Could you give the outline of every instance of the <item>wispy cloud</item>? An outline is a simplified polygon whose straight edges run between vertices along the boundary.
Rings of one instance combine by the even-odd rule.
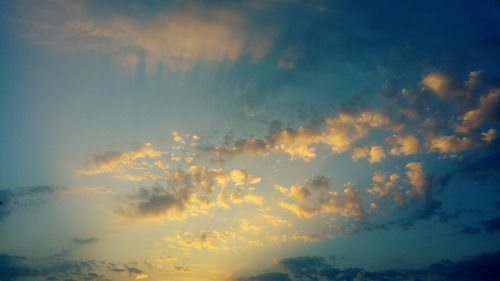
[[[25,32],[33,41],[47,46],[57,51],[72,52],[98,52],[110,54],[118,64],[129,70],[134,70],[138,63],[143,60],[149,73],[155,71],[159,64],[163,65],[167,71],[187,70],[197,63],[232,63],[242,56],[247,55],[258,61],[267,54],[274,44],[274,34],[268,30],[256,30],[252,28],[246,16],[236,9],[224,8],[215,8],[193,4],[179,5],[180,7],[166,10],[148,21],[113,14],[105,20],[92,17],[88,11],[86,1],[72,1],[52,0],[40,2],[23,1],[19,4],[20,20]]]

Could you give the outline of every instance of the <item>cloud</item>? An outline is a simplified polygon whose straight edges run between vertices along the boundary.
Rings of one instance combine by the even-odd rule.
[[[417,222],[423,220],[428,220],[438,215],[441,215],[440,211],[442,210],[442,202],[434,200],[429,200],[418,206],[417,210],[412,211],[412,213],[406,217],[392,220],[389,223],[389,225],[394,225],[405,228],[409,228],[413,226]]]
[[[280,201],[279,206],[291,212],[297,216],[298,218],[305,219],[310,218],[317,215],[319,213],[319,209],[314,207],[307,207],[297,204],[290,203],[286,202],[281,202]]]
[[[440,98],[444,99],[448,99],[455,98],[455,95],[460,94],[455,91],[456,87],[453,82],[451,78],[444,74],[439,72],[435,72],[427,75],[423,78],[422,82],[423,86],[427,88],[437,95]]]
[[[435,280],[464,281],[470,280],[485,281],[492,281],[500,279],[500,269],[498,269],[497,262],[500,257],[500,252],[486,253],[456,261],[443,260],[437,263],[431,264],[425,267],[409,269],[403,269],[397,266],[383,270],[375,271],[371,271],[361,268],[339,268],[334,265],[335,258],[315,257],[308,256],[287,258],[282,260],[268,272],[246,277],[235,278],[232,280],[241,281],[260,281],[277,280],[298,281],[317,280],[370,281],[389,280],[394,281],[417,280]]]
[[[22,209],[43,205],[49,200],[59,193],[70,189],[65,187],[51,186],[30,186],[28,187],[22,187],[6,189],[0,189],[0,200],[2,203],[0,206],[0,221],[4,219],[10,215]]]
[[[242,219],[240,223],[240,226],[241,230],[246,231],[244,232],[260,233],[262,229],[261,227],[257,225],[252,223],[247,219]]]
[[[186,217],[187,204],[187,200],[189,197],[190,192],[188,188],[181,188],[176,190],[172,190],[159,186],[153,186],[148,188],[142,187],[136,194],[131,197],[131,201],[126,208],[117,209],[117,214],[133,219],[154,218],[162,217],[169,218],[176,218],[178,219]]]
[[[183,266],[173,266],[173,268],[177,271],[186,272],[190,271],[190,269]]]
[[[317,191],[312,195],[316,202],[313,206],[308,206],[280,201],[279,206],[291,212],[301,219],[307,219],[320,214],[333,214],[351,218],[362,218],[365,214],[360,194],[355,188],[348,184],[345,184],[343,192],[340,196],[337,192],[331,192],[325,193],[323,190]]]
[[[304,201],[305,199],[311,195],[311,193],[308,188],[301,185],[293,185],[289,188],[286,188],[282,186],[278,185],[274,185],[274,189],[275,189],[281,193],[291,198],[293,198],[300,201]]]
[[[456,103],[460,105],[466,105],[470,102],[478,83],[480,83],[482,71],[473,71],[469,73],[469,79],[463,83],[458,82],[457,80],[443,73],[437,72],[430,73],[422,79],[422,84],[424,88],[429,90],[440,99]]]
[[[247,171],[237,169],[239,170],[232,170],[229,175],[231,179],[236,186],[241,186],[245,185],[256,184],[260,182],[262,178],[250,175],[246,172]]]
[[[498,121],[500,118],[500,89],[493,89],[487,94],[483,96],[479,99],[479,104],[477,108],[468,111],[463,115],[459,117],[460,123],[454,128],[458,133],[469,134],[473,130],[481,126],[487,121]]]
[[[243,199],[245,202],[252,203],[256,205],[263,205],[265,201],[265,199],[262,195],[252,194],[254,193],[249,193],[244,196]]]
[[[324,119],[322,125],[318,127],[300,127],[296,129],[289,128],[276,130],[271,134],[263,138],[257,138],[239,139],[230,144],[221,146],[217,146],[212,149],[215,155],[222,159],[227,156],[231,156],[241,154],[245,154],[253,156],[266,156],[272,153],[284,153],[289,155],[293,159],[301,159],[305,161],[310,161],[316,157],[316,149],[312,146],[320,144],[328,146],[333,153],[342,153],[349,149],[354,142],[369,135],[369,132],[373,129],[378,129],[396,131],[401,130],[401,125],[395,124],[385,115],[381,113],[368,111],[357,114],[342,113]],[[380,149],[376,148],[374,152],[373,161],[379,161],[381,156]]]
[[[186,251],[208,249],[213,249],[223,248],[227,247],[228,240],[236,237],[236,233],[229,231],[210,231],[206,232],[181,232],[176,235],[176,240],[179,246]]]
[[[291,225],[292,224],[285,219],[283,217],[271,215],[264,215],[264,217],[268,223],[275,227],[286,226],[290,227]]]
[[[288,235],[289,234],[275,235],[271,237],[270,236],[270,240],[274,242],[283,242],[296,241],[300,241],[304,243],[315,243],[319,242],[322,238],[328,238],[330,239],[334,237],[329,233],[321,233],[323,232],[317,233],[307,234],[299,232],[295,232],[295,233]]]
[[[104,281],[112,279],[123,279],[122,276],[114,276],[126,270],[121,268],[113,264],[98,260],[73,260],[66,257],[62,258],[56,258],[52,257],[35,259],[22,256],[14,256],[6,254],[0,254],[0,276],[2,276],[2,280],[10,281],[19,280],[89,280]],[[139,268],[130,268],[129,274],[135,278],[146,275]]]
[[[500,217],[495,217],[495,218],[488,220],[484,221],[483,224],[484,227],[486,231],[490,233],[499,232],[500,230]]]
[[[417,195],[421,197],[426,197],[429,191],[428,190],[429,188],[427,176],[423,171],[423,167],[422,163],[418,162],[411,162],[406,165],[407,172],[406,173],[407,179],[410,184],[414,189],[409,191],[409,195]]]
[[[239,278],[234,281],[292,281],[288,275],[284,273],[276,272],[272,272],[270,273],[263,273],[256,276],[253,276],[245,278]]]
[[[441,153],[457,153],[461,151],[465,150],[469,148],[473,145],[472,141],[466,137],[461,138],[456,136],[440,136],[430,140],[429,148],[433,151],[437,151]]]
[[[127,266],[129,265],[124,265],[125,268],[130,276],[137,280],[147,279],[149,276],[142,271],[141,269],[135,267]]]
[[[352,155],[351,159],[354,161],[356,161],[360,159],[367,158],[370,152],[369,147],[364,146],[366,147],[354,147],[352,150]]]
[[[85,245],[97,243],[99,240],[98,238],[94,237],[91,237],[87,238],[75,238],[71,240],[78,245]]]
[[[182,170],[172,171],[164,174],[162,178],[167,184],[164,186],[158,184],[147,187],[140,187],[136,193],[129,196],[124,206],[117,209],[116,214],[133,220],[152,219],[185,219],[190,216],[205,213],[209,209],[216,206],[227,209],[230,207],[229,203],[236,204],[240,204],[245,202],[257,205],[263,205],[266,199],[261,195],[252,193],[250,189],[244,186],[255,184],[260,182],[261,178],[250,174],[246,171],[240,169],[232,170],[228,173],[218,168],[210,168],[203,166],[198,166],[194,165]],[[229,191],[231,182],[238,191]]]
[[[497,133],[496,129],[490,129],[486,132],[481,133],[482,137],[482,140],[488,143],[492,143],[497,137]]]
[[[406,156],[415,154],[419,152],[420,148],[420,143],[418,139],[413,135],[402,136],[400,135],[394,135],[396,136],[389,137],[387,140],[388,143],[396,145],[390,149],[390,154],[398,156],[402,155]]]
[[[380,172],[375,172],[372,177],[373,187],[367,189],[367,192],[373,195],[380,197],[385,197],[390,195],[396,201],[402,203],[402,195],[398,192],[399,188],[399,182],[400,176],[395,173],[390,174],[388,178],[386,174]]]
[[[109,173],[116,172],[123,168],[134,167],[134,161],[137,160],[146,158],[153,159],[160,157],[163,153],[161,151],[154,149],[151,143],[146,143],[143,147],[132,150],[124,151],[113,151],[102,154],[98,154],[93,156],[90,160],[86,168],[81,169],[79,173],[83,175],[95,175],[105,173]]]
[[[19,3],[19,9],[24,33],[35,42],[59,51],[72,52],[86,52],[97,51],[111,55],[120,66],[132,72],[140,61],[144,60],[147,72],[152,73],[160,63],[169,71],[185,70],[200,62],[211,63],[234,62],[243,55],[250,55],[255,62],[265,56],[274,45],[274,35],[270,29],[264,30],[256,29],[239,10],[191,4],[181,5],[160,11],[150,20],[146,21],[118,15],[109,15],[107,20],[93,18],[87,11],[86,2],[58,1],[54,0],[36,4],[26,1]]]
[[[386,157],[385,154],[384,148],[380,146],[372,146],[369,153],[369,158],[368,160],[370,164],[381,162]]]

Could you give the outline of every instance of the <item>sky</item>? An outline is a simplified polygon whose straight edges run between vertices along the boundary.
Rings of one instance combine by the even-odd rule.
[[[267,0],[245,1],[18,0],[0,2],[0,239],[0,280],[303,281],[500,280],[500,187],[500,5],[498,1],[429,1]]]

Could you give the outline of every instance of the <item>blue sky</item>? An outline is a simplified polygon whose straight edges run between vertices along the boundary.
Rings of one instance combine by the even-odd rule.
[[[0,3],[0,273],[1,280],[276,280],[498,280],[500,273],[493,266],[499,255],[500,205],[499,189],[500,69],[500,7],[496,1],[298,1],[19,1]]]

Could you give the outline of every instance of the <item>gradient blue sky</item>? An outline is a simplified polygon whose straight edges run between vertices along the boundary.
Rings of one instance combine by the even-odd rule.
[[[498,1],[118,1],[21,0],[0,2],[0,201],[0,280],[221,280],[226,281],[371,280],[498,280],[500,273],[494,266],[500,257],[499,135],[500,123],[500,6]]]

